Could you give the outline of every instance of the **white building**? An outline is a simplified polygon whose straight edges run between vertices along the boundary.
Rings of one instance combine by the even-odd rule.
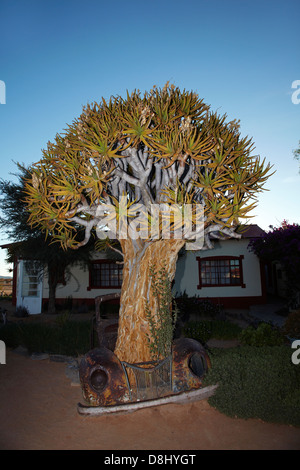
[[[242,237],[238,239],[214,240],[214,249],[198,251],[186,251],[178,258],[176,275],[173,290],[179,296],[184,293],[191,297],[205,298],[229,308],[246,308],[254,304],[264,303],[266,299],[265,280],[265,268],[255,254],[248,250],[249,239],[263,236],[265,232],[256,225],[248,225],[242,232]],[[122,265],[106,258],[100,253],[95,253],[90,266],[83,270],[79,265],[72,267],[71,276],[58,285],[56,292],[56,302],[62,304],[68,299],[72,299],[73,306],[94,306],[94,297],[120,291],[122,280]],[[49,296],[48,281],[45,274],[43,278],[29,268],[25,261],[20,260],[16,262],[14,273],[15,282],[14,301],[17,306],[26,306],[30,313],[40,313],[47,303]]]

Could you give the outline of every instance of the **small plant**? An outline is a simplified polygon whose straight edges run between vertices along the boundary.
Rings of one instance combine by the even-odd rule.
[[[150,271],[151,287],[157,306],[157,314],[155,317],[152,313],[148,301],[146,303],[146,314],[150,329],[150,335],[147,335],[147,338],[152,356],[153,360],[158,360],[167,356],[171,353],[171,349],[174,331],[177,319],[177,307],[172,308],[173,304],[173,298],[171,289],[171,285],[166,268],[163,266],[157,273],[152,265]]]
[[[275,327],[268,323],[261,322],[256,329],[252,326],[249,326],[241,332],[239,338],[242,344],[252,346],[259,346],[257,347],[266,346],[276,346],[280,345],[284,343],[284,337],[282,333],[279,328]]]
[[[29,314],[29,312],[27,308],[23,306],[18,306],[20,307],[17,307],[15,312],[15,316],[19,318],[27,317]]]

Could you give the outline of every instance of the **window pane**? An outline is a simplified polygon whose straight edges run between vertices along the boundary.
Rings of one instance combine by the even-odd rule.
[[[122,283],[122,269],[123,269],[122,265],[117,265],[113,262],[100,262],[98,263],[93,263],[91,270],[91,287],[97,287],[101,288],[106,287],[116,287],[120,288]]]
[[[241,284],[240,269],[240,262],[239,258],[235,259],[227,258],[229,259],[216,259],[214,260],[199,260],[200,264],[200,277],[201,285],[203,286],[207,285],[208,286],[222,286],[239,285]]]
[[[24,265],[24,269],[22,283],[22,296],[31,297],[38,297],[39,295],[39,276],[37,267],[32,263],[28,262]]]

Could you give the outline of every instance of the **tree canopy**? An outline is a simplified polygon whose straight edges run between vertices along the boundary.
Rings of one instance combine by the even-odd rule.
[[[108,102],[103,98],[101,102],[89,104],[83,108],[82,114],[69,125],[64,133],[56,135],[53,143],[49,142],[40,161],[31,167],[31,175],[26,184],[27,202],[30,213],[29,222],[54,237],[65,248],[77,248],[88,242],[92,229],[100,225],[105,215],[101,208],[104,204],[113,206],[120,218],[122,209],[119,202],[122,196],[126,196],[127,210],[134,203],[142,204],[150,220],[150,205],[165,203],[181,206],[185,203],[201,204],[204,212],[203,219],[206,245],[210,246],[210,239],[222,232],[233,236],[240,217],[245,218],[255,206],[257,195],[270,175],[270,165],[261,160],[259,156],[251,155],[254,146],[251,139],[240,135],[239,122],[234,120],[227,123],[227,115],[221,116],[213,112],[194,91],[181,90],[167,83],[162,90],[156,87],[143,95],[137,90],[123,98],[112,96]]]
[[[150,361],[149,336],[149,311],[155,324],[159,314],[159,304],[150,287],[150,267],[154,261],[156,272],[165,267],[170,283],[174,278],[179,250],[192,238],[194,248],[212,247],[211,239],[225,236],[240,237],[236,230],[240,218],[246,218],[255,205],[258,193],[270,175],[270,165],[252,153],[254,147],[251,138],[241,136],[239,123],[234,120],[227,123],[227,116],[218,116],[192,91],[181,90],[167,83],[162,89],[156,87],[142,95],[137,89],[123,98],[118,96],[85,106],[80,116],[44,148],[41,160],[32,166],[26,185],[26,200],[30,214],[29,222],[60,243],[64,249],[75,249],[87,244],[95,228],[99,238],[114,238],[119,241],[124,259],[117,344],[114,352],[119,359],[132,363]],[[111,230],[107,223],[110,218],[117,222],[118,230]],[[169,234],[164,235],[164,227],[169,228]],[[202,240],[193,238],[196,231]]]

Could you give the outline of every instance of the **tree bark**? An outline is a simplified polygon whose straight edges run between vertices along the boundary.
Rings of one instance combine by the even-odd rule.
[[[130,240],[121,240],[122,249],[124,256],[123,279],[120,302],[119,321],[118,335],[115,352],[119,360],[133,363],[150,361],[152,359],[148,342],[147,337],[150,333],[149,326],[146,314],[146,301],[150,307],[151,314],[156,315],[157,306],[151,289],[150,268],[152,264],[156,271],[160,269],[164,266],[168,272],[170,282],[174,279],[178,254],[185,241],[173,239],[167,240],[166,239],[149,242],[134,241]]]
[[[53,262],[48,262],[47,266],[48,270],[48,280],[49,292],[48,309],[48,313],[51,314],[55,314],[56,312],[56,290],[59,280],[63,279],[64,275],[65,268],[65,264],[63,263],[58,264],[56,260],[53,264]]]
[[[56,312],[55,299],[56,301],[56,289],[57,283],[55,283],[51,282],[50,276],[48,281],[49,291],[48,310],[48,314],[55,314]]]

